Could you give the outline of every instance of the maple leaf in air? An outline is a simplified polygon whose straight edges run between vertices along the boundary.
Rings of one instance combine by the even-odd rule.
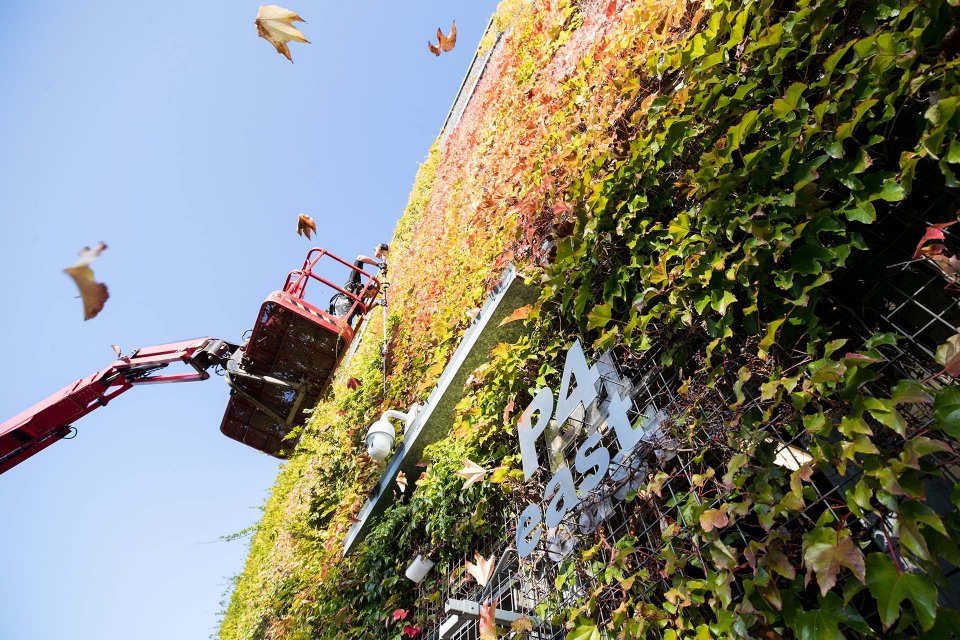
[[[255,23],[259,36],[265,39],[273,45],[277,51],[292,62],[292,58],[287,43],[293,41],[304,43],[309,43],[304,34],[291,24],[295,22],[305,22],[299,15],[288,9],[275,5],[264,5],[259,8]]]
[[[456,25],[454,20],[449,36],[445,36],[440,28],[437,29],[437,37],[440,45],[434,45],[432,41],[428,41],[428,50],[436,56],[440,56],[441,52],[449,52],[455,47],[457,34]]]
[[[304,235],[309,239],[311,239],[311,233],[316,233],[317,231],[316,225],[312,217],[302,213],[300,213],[298,219],[297,230],[297,234],[302,236]]]
[[[74,280],[80,294],[84,309],[84,320],[93,319],[103,308],[105,303],[109,296],[106,285],[96,281],[90,265],[108,246],[101,241],[95,248],[85,247],[80,252],[80,257],[75,264],[63,270]]]
[[[465,490],[475,483],[483,479],[489,471],[464,457],[461,462],[465,465],[463,468],[455,473],[457,476],[463,478],[465,481],[463,488]]]
[[[494,563],[496,558],[495,553],[485,560],[479,553],[475,553],[475,559],[476,563],[465,562],[465,568],[468,573],[475,578],[477,582],[481,587],[485,587],[492,576],[494,568]]]

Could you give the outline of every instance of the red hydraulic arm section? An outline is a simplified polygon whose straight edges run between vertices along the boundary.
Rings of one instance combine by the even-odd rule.
[[[16,416],[0,424],[0,474],[71,434],[73,422],[107,403],[117,396],[137,385],[197,381],[209,378],[208,369],[213,366],[225,367],[228,360],[240,347],[232,343],[208,337],[139,349],[128,356],[122,356],[105,369],[77,381]],[[157,372],[174,363],[183,363],[193,369],[186,372],[158,375]]]

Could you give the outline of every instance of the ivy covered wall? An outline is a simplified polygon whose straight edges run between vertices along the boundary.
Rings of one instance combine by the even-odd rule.
[[[392,638],[428,635],[440,617],[438,601],[462,575],[462,559],[481,549],[499,554],[512,537],[518,505],[541,498],[546,477],[524,482],[516,447],[517,417],[540,387],[557,388],[566,348],[579,337],[591,361],[610,348],[632,376],[654,368],[672,388],[666,428],[676,451],[669,462],[652,465],[644,483],[628,495],[633,522],[656,513],[653,532],[625,526],[617,540],[592,532],[555,571],[554,585],[591,584],[574,599],[546,600],[531,614],[575,638],[795,638],[950,637],[960,620],[951,606],[951,575],[960,564],[956,438],[960,433],[960,340],[954,330],[928,331],[922,321],[909,336],[893,319],[889,295],[867,296],[907,268],[950,319],[960,272],[949,227],[928,226],[957,220],[959,8],[949,0],[695,2],[646,0],[507,2],[498,11],[498,28],[509,28],[457,126],[428,153],[393,239],[386,401],[382,395],[377,313],[356,354],[305,427],[300,449],[279,475],[222,624],[221,639]],[[343,559],[342,541],[380,471],[364,454],[363,431],[385,408],[404,408],[428,395],[485,293],[510,261],[544,292],[525,314],[526,336],[495,348],[472,377],[449,437],[430,448],[416,492],[390,509],[358,551]],[[429,553],[439,563],[420,588],[402,577],[417,552]],[[467,489],[458,474],[465,458],[493,471]],[[783,441],[810,456],[792,469],[774,463]]]

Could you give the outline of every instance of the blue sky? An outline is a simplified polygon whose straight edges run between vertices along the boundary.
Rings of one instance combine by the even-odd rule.
[[[391,237],[415,175],[449,108],[496,2],[475,0],[344,3],[303,0],[287,5],[309,21],[301,27],[312,45],[291,44],[292,65],[255,34],[257,4],[222,0],[145,2],[5,0],[0,17],[0,285],[4,298],[0,324],[0,420],[11,417],[47,395],[113,361],[110,343],[132,348],[206,335],[236,340],[251,326],[264,296],[278,288],[311,246],[322,246],[349,257]],[[221,436],[218,429],[228,390],[219,378],[200,383],[136,388],[77,423],[79,437],[55,445],[0,477],[0,632],[4,640],[205,638],[214,632],[221,599],[245,559],[247,543],[217,541],[254,523],[280,464]],[[86,323],[71,280],[60,270],[73,262],[80,247],[102,240],[110,246],[93,267],[112,295],[100,316]],[[457,18],[458,48],[437,60],[425,50],[428,37]],[[320,238],[310,242],[294,234],[298,211],[316,219]]]

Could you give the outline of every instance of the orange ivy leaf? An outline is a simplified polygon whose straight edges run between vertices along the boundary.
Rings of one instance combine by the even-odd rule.
[[[511,314],[503,320],[501,321],[499,327],[517,321],[527,319],[532,314],[532,305],[527,304],[517,309]]]

